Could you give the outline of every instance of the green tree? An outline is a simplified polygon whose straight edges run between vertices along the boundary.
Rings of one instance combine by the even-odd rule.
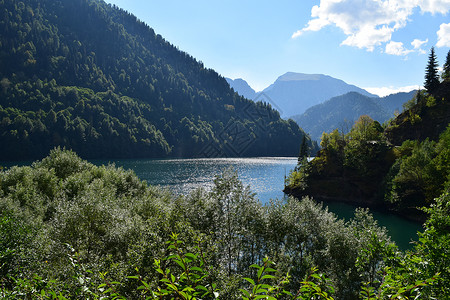
[[[298,164],[301,164],[305,158],[307,158],[309,153],[309,149],[308,148],[306,135],[307,134],[303,135],[302,141],[298,158]]]
[[[434,47],[432,47],[430,53],[426,70],[424,87],[429,93],[433,93],[439,84],[438,66],[437,58],[435,52]]]
[[[445,80],[450,80],[450,50],[447,54],[446,61],[443,67],[442,79]]]
[[[361,115],[355,123],[352,128],[349,134],[350,139],[364,142],[372,140],[379,140],[381,134],[383,130],[379,122],[375,121],[367,115]]]

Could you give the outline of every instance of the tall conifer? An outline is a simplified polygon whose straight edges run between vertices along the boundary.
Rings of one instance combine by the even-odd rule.
[[[447,54],[446,61],[443,67],[442,79],[445,80],[450,80],[450,49],[449,52]]]
[[[436,89],[440,82],[439,81],[438,68],[438,64],[435,52],[434,47],[432,47],[430,53],[427,66],[426,68],[425,81],[424,86],[428,93],[432,93]]]

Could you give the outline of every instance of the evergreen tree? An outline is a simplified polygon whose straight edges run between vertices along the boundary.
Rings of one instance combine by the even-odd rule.
[[[433,46],[431,49],[428,62],[426,69],[425,81],[424,86],[426,90],[430,93],[432,93],[436,89],[439,84],[438,65],[438,64],[434,48]]]
[[[443,67],[442,79],[445,80],[450,80],[450,50],[447,54],[446,61]]]
[[[309,152],[306,135],[305,133],[303,136],[301,145],[298,159],[298,163],[301,164],[301,163],[304,159],[308,157],[308,152]]]

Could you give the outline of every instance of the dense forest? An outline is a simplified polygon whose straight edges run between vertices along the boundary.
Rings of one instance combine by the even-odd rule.
[[[21,0],[0,0],[0,123],[0,160],[37,159],[45,157],[55,145],[72,149],[84,158],[138,157],[297,156],[304,132],[292,121],[284,121],[267,103],[255,103],[236,94],[229,86],[225,79],[186,53],[179,50],[130,13],[99,0]],[[310,150],[317,150],[317,145],[309,141]]]
[[[263,206],[248,187],[243,186],[233,169],[215,177],[213,190],[199,189],[187,195],[177,197],[139,180],[133,172],[109,166],[96,166],[83,160],[71,151],[56,149],[47,157],[28,166],[11,168],[0,172],[0,298],[5,299],[444,299],[450,297],[449,250],[449,191],[437,198],[418,241],[412,250],[402,253],[366,209],[357,209],[353,219],[344,222],[308,197],[301,199],[275,200]]]

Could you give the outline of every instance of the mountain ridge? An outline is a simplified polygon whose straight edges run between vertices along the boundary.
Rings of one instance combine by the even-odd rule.
[[[320,104],[310,107],[301,115],[292,116],[292,119],[309,134],[313,140],[320,141],[322,132],[328,133],[337,128],[346,133],[347,133],[355,121],[362,115],[368,115],[373,119],[381,123],[383,123],[395,116],[396,112],[400,112],[403,104],[414,97],[416,91],[412,91],[408,93],[399,93],[379,98],[368,97],[355,92],[350,92],[343,95],[334,97]]]
[[[240,78],[232,79],[227,77],[225,78],[229,85],[240,95],[250,100],[254,100],[255,99],[257,94],[256,92],[244,79]]]
[[[274,83],[262,91],[268,97],[282,110],[281,116],[286,118],[295,115],[303,113],[307,109],[312,106],[323,102],[333,97],[345,94],[345,93],[355,91],[367,96],[376,96],[356,86],[348,84],[342,80],[327,75],[319,74],[307,74],[303,73],[287,72],[279,77]]]
[[[288,118],[303,113],[307,109],[315,105],[331,99],[333,97],[342,95],[346,93],[354,91],[366,96],[378,98],[378,96],[370,93],[365,90],[354,85],[348,84],[344,81],[324,74],[310,74],[294,72],[286,72],[278,77],[273,83],[260,92],[255,92],[244,79],[240,79],[236,82],[231,79],[227,80],[231,87],[242,96],[246,96],[250,99],[264,101],[269,103],[278,110],[283,118]],[[249,93],[249,88],[254,91]]]

